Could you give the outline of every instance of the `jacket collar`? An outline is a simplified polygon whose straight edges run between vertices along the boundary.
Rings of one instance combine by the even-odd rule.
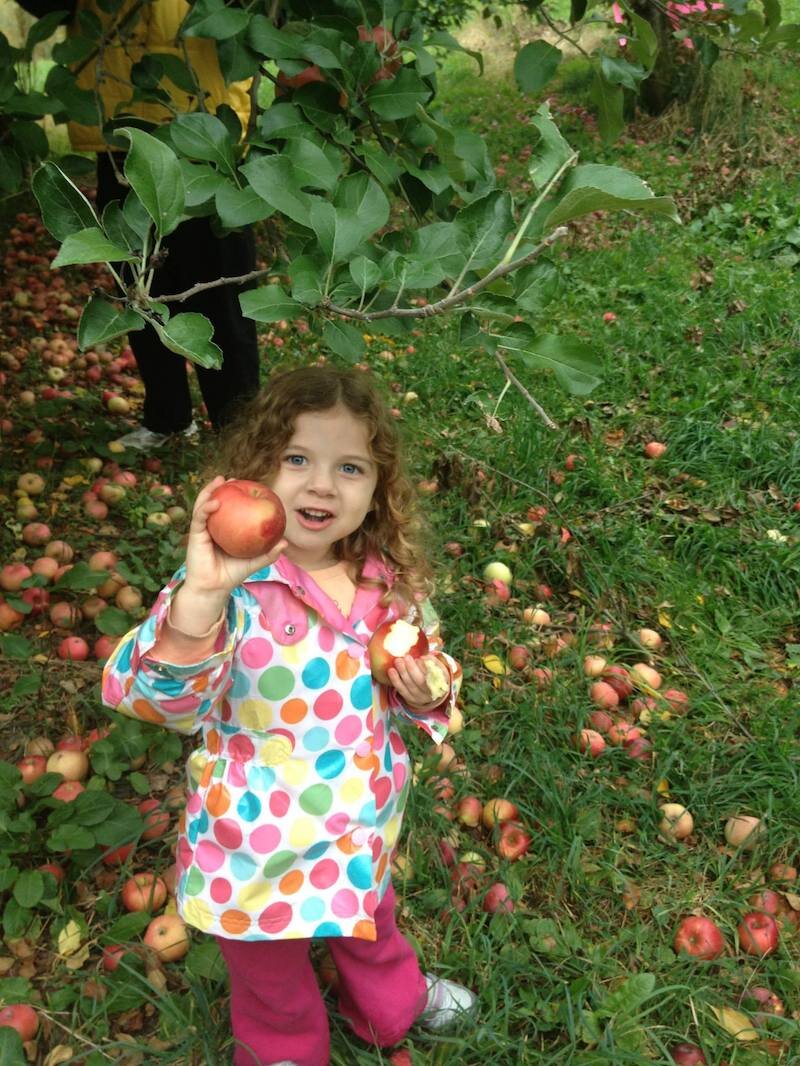
[[[245,580],[245,585],[263,582],[278,582],[288,587],[294,595],[315,610],[328,624],[364,643],[364,637],[355,632],[355,626],[367,616],[377,605],[383,593],[381,587],[358,587],[349,616],[345,618],[333,602],[318,586],[309,573],[288,559],[285,555],[281,555],[272,566],[263,568]],[[390,587],[394,581],[394,574],[377,556],[369,556],[365,562],[364,577],[383,579]]]

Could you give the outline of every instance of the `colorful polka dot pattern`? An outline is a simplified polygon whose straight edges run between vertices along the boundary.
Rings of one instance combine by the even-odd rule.
[[[202,745],[187,759],[188,799],[177,846],[179,910],[188,923],[208,933],[251,940],[291,937],[353,936],[375,939],[373,915],[390,879],[390,857],[398,838],[410,780],[408,755],[390,712],[396,710],[413,718],[390,691],[373,682],[364,652],[371,633],[389,614],[375,605],[353,625],[355,637],[336,628],[337,611],[319,617],[320,599],[306,604],[308,624],[300,626],[296,643],[274,641],[269,627],[281,627],[281,619],[267,619],[253,583],[236,588],[229,605],[226,624],[209,659],[190,667],[148,662],[147,653],[155,642],[171,596],[184,576],[181,570],[160,596],[150,617],[121,641],[106,668],[103,687],[104,700],[126,714],[182,732],[202,731]],[[438,740],[446,732],[444,713],[418,722]],[[456,663],[440,652],[454,679],[451,706],[455,699],[460,673]],[[271,581],[282,580],[275,567],[259,573]]]

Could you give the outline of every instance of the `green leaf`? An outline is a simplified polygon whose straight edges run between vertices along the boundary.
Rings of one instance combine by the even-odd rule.
[[[365,345],[362,334],[354,327],[340,321],[327,320],[323,328],[323,342],[336,354],[353,363],[360,360],[365,354]]]
[[[46,135],[41,125],[34,121],[18,119],[13,124],[10,131],[14,143],[20,155],[30,162],[34,162],[44,158],[49,152],[49,143]]]
[[[517,54],[514,65],[514,76],[521,91],[528,93],[540,91],[553,77],[562,59],[562,54],[560,50],[551,44],[543,40],[538,40],[527,44]]]
[[[358,151],[363,158],[370,171],[383,187],[389,187],[398,179],[402,171],[394,159],[379,147],[367,144],[358,145]]]
[[[462,246],[467,254],[469,265],[476,268],[490,264],[502,249],[514,225],[511,198],[506,191],[494,190],[460,210],[456,216],[455,221],[462,235]]]
[[[34,870],[26,870],[20,874],[14,885],[13,892],[14,898],[20,906],[28,909],[33,908],[40,902],[44,895],[44,879],[41,872]]]
[[[152,790],[149,778],[145,774],[135,771],[128,775],[128,782],[137,794],[141,796],[149,796]]]
[[[48,39],[69,16],[69,10],[67,6],[62,10],[52,11],[37,19],[30,28],[24,47],[24,53],[26,57],[30,57],[36,45]]]
[[[333,192],[341,173],[341,164],[338,160],[336,166],[320,146],[305,138],[294,138],[287,143],[282,153],[283,157],[288,159],[292,165],[297,183],[300,187],[308,187]]]
[[[341,108],[339,102],[339,90],[333,85],[321,83],[309,83],[294,92],[294,100],[300,107],[306,118],[318,129],[332,135],[341,121]]]
[[[228,6],[224,0],[196,0],[190,6],[188,14],[181,27],[183,36],[189,37],[210,38],[220,41],[225,40],[247,29],[250,18],[248,11]]]
[[[362,294],[378,285],[382,275],[380,268],[371,260],[362,255],[351,260],[349,264],[349,272],[354,282]]]
[[[598,110],[598,127],[604,142],[609,143],[615,141],[621,133],[624,127],[623,110],[624,96],[622,87],[618,85],[609,85],[599,69],[596,72],[592,88],[592,94]]]
[[[52,264],[53,268],[76,264],[85,264],[101,262],[118,262],[134,260],[136,256],[126,248],[122,248],[110,241],[99,227],[95,226],[66,236],[57,255]]]
[[[42,679],[42,671],[36,671],[21,676],[15,681],[10,694],[13,699],[19,699],[28,696],[36,695],[41,687]]]
[[[101,940],[104,944],[115,943],[125,943],[133,941],[146,929],[152,917],[147,911],[125,914],[112,923],[108,929],[101,933]]]
[[[454,131],[429,115],[422,106],[418,105],[416,110],[417,116],[422,123],[432,129],[436,136],[436,150],[450,177],[455,182],[463,182],[467,179],[464,162],[457,153],[455,136]]]
[[[13,634],[2,634],[0,637],[0,651],[4,658],[26,660],[30,658],[34,653],[34,648],[31,642],[27,638]]]
[[[193,944],[185,959],[184,967],[187,972],[197,978],[201,978],[207,981],[220,981],[225,977],[226,971],[224,959],[216,942],[208,938],[200,943]]]
[[[269,218],[273,214],[275,209],[256,193],[252,187],[241,189],[226,181],[216,192],[215,203],[218,214],[222,223],[226,228],[233,229]]]
[[[100,118],[97,101],[92,91],[78,88],[73,74],[62,66],[53,66],[48,73],[45,84],[45,93],[50,97],[54,97],[72,121],[91,126],[97,124]],[[51,102],[47,110],[60,110],[53,107]]]
[[[245,317],[261,322],[274,322],[283,319],[291,319],[304,311],[300,304],[285,293],[281,286],[275,284],[271,284],[247,291],[239,295],[239,301],[242,312]]]
[[[219,369],[222,362],[223,354],[219,346],[212,341],[213,327],[210,321],[201,314],[193,312],[185,312],[172,317],[165,323],[155,318],[148,317],[165,347],[206,369]]]
[[[310,226],[309,217],[310,208],[316,198],[297,189],[293,168],[289,160],[280,155],[273,155],[252,160],[240,168],[250,184],[257,194],[275,209],[301,225]]]
[[[285,103],[274,103],[265,110],[259,120],[259,128],[262,135],[266,140],[277,139],[286,139],[298,136],[305,137],[313,129],[305,119],[301,111],[295,104]]]
[[[86,827],[100,825],[104,823],[116,813],[120,802],[106,792],[95,792],[87,790],[80,794],[72,805],[73,809],[71,820],[80,825]]]
[[[431,90],[413,69],[403,67],[394,79],[380,81],[371,87],[366,96],[366,102],[377,115],[388,120],[396,120],[414,116],[418,104],[424,104],[431,95]]]
[[[390,213],[390,204],[380,185],[364,173],[350,174],[338,183],[334,200],[334,204],[338,211],[342,210],[348,212],[356,221],[364,238],[370,236],[387,224]]]
[[[0,1066],[17,1066],[28,1061],[20,1034],[14,1029],[4,1025],[0,1030]]]
[[[541,139],[529,165],[529,173],[535,189],[543,189],[570,159],[577,159],[577,155],[564,138],[551,118],[548,103],[543,103],[529,122],[538,130]]]
[[[571,25],[574,25],[584,17],[588,4],[588,0],[570,0],[570,13],[569,20]]]
[[[312,205],[309,218],[310,225],[317,237],[320,250],[331,262],[336,263],[347,259],[363,240],[363,229],[357,216],[351,211],[336,208],[332,203],[320,200]]]
[[[649,22],[641,16],[633,12],[629,12],[629,16],[634,33],[633,37],[628,39],[628,50],[647,72],[652,71],[658,52],[658,41],[655,31]]]
[[[225,81],[226,85],[253,77],[259,72],[261,65],[261,57],[248,45],[244,31],[217,44],[217,53],[221,72]]]
[[[427,47],[439,47],[451,51],[457,51],[465,53],[475,60],[478,65],[480,74],[484,74],[484,68],[483,57],[480,52],[471,50],[462,45],[448,32],[444,30],[437,30],[429,36],[425,42]]]
[[[117,131],[130,139],[130,149],[125,157],[124,170],[125,176],[162,237],[173,231],[181,221],[185,204],[185,191],[181,169],[176,155],[166,143],[149,134],[130,126]]]
[[[455,277],[463,268],[465,261],[464,249],[460,246],[458,229],[452,223],[438,222],[418,229],[412,237],[411,250],[412,254],[406,257],[404,265],[406,274],[405,281],[409,288],[427,288],[439,284],[445,277]]]
[[[145,322],[141,315],[120,303],[114,303],[102,297],[92,296],[83,309],[78,328],[78,344],[82,351],[110,341],[126,334],[144,328]]]
[[[531,368],[545,368],[553,371],[560,385],[568,392],[574,395],[587,395],[601,382],[600,367],[593,348],[574,337],[551,335],[535,336],[527,325],[509,327],[505,335],[491,335],[497,344],[520,358],[523,364]]]
[[[559,273],[553,263],[547,260],[541,259],[535,263],[519,271],[514,275],[515,299],[520,309],[531,313],[539,313],[557,296],[561,285]]]
[[[87,829],[76,825],[62,825],[52,831],[46,841],[46,846],[51,850],[60,852],[74,850],[88,850],[94,847],[96,842],[95,835]]]
[[[204,161],[213,163],[228,175],[233,176],[235,168],[235,149],[225,126],[216,116],[207,113],[195,112],[178,116],[169,126],[170,137],[175,148],[190,159]]]
[[[15,149],[9,146],[0,145],[0,190],[10,193],[15,193],[21,188],[23,177],[23,170],[21,161]]]
[[[634,92],[638,91],[640,83],[646,77],[648,72],[641,66],[634,65],[623,59],[602,55],[601,60],[601,66],[602,74],[609,86],[617,84]]]
[[[324,283],[325,267],[310,256],[299,256],[289,265],[288,271],[292,287],[292,297],[307,307],[315,308],[322,298],[322,288]]]
[[[191,71],[185,62],[175,54],[154,49],[149,53],[157,58],[163,69],[162,82],[165,77],[182,91],[191,94],[197,94],[197,85]]]
[[[212,199],[228,182],[224,175],[207,163],[192,163],[182,157],[179,161],[183,177],[185,192],[185,204],[187,209],[196,208]]]
[[[656,985],[656,976],[651,973],[638,973],[626,979],[623,984],[612,992],[602,1001],[601,1008],[603,1013],[607,1013],[611,1015],[635,1013],[643,1003],[653,995]]]
[[[112,636],[121,636],[128,632],[133,626],[134,622],[130,615],[125,611],[117,607],[107,606],[95,617],[95,625],[101,634]]]
[[[304,41],[300,36],[284,29],[279,29],[275,27],[270,19],[263,15],[258,14],[250,17],[247,29],[247,39],[252,48],[262,55],[274,60],[287,59],[303,59]]]
[[[632,212],[663,215],[680,223],[673,200],[667,196],[655,197],[648,185],[636,175],[621,168],[596,164],[585,164],[575,168],[569,173],[560,190],[563,195],[546,219],[545,229],[549,230],[570,220],[584,216],[598,210],[624,210]]]

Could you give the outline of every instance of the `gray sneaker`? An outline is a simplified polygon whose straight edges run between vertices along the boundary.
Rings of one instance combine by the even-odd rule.
[[[418,1020],[423,1027],[432,1031],[439,1031],[450,1027],[460,1021],[468,1019],[474,1014],[477,998],[470,990],[452,981],[429,974],[424,974],[428,992],[426,1008]]]
[[[119,438],[118,442],[128,449],[148,452],[162,447],[170,438],[170,434],[163,434],[152,431],[141,425],[135,430]],[[189,440],[195,439],[199,432],[196,422],[192,422],[180,435]]]

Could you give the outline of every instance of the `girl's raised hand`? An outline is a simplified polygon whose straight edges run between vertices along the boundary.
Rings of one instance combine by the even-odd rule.
[[[226,601],[231,592],[253,573],[273,563],[289,543],[283,538],[269,553],[246,559],[235,558],[222,550],[212,539],[207,528],[208,517],[221,507],[219,501],[212,499],[213,492],[226,480],[220,475],[204,486],[198,495],[193,509],[187,542],[185,586],[195,594]]]

